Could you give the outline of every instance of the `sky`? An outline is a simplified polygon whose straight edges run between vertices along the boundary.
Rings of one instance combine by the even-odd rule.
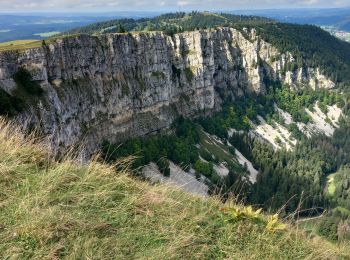
[[[99,12],[122,11],[176,11],[205,10],[209,11],[222,10],[255,9],[299,8],[315,8],[346,7],[350,7],[350,0],[158,0],[160,1],[152,0],[0,0],[0,12],[42,12],[46,11],[53,12]]]

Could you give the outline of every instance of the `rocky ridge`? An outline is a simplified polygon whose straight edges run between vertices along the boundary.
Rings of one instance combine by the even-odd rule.
[[[55,40],[38,48],[21,51],[0,52],[0,87],[12,95],[16,85],[12,77],[19,68],[23,67],[29,71],[35,81],[39,83],[45,92],[44,96],[16,118],[27,127],[39,127],[44,134],[48,136],[53,149],[61,150],[83,141],[89,153],[94,152],[105,138],[114,143],[133,136],[141,136],[158,132],[169,127],[177,115],[194,116],[201,114],[209,114],[220,109],[223,101],[253,93],[265,94],[266,89],[265,85],[266,79],[277,80],[293,85],[309,84],[314,88],[333,88],[334,83],[321,74],[318,69],[308,68],[292,72],[285,69],[288,62],[294,61],[290,53],[279,53],[275,47],[259,38],[254,30],[243,33],[231,28],[216,29],[187,32],[169,36],[161,32],[155,32],[128,34],[108,34],[97,37],[86,35],[73,36]]]

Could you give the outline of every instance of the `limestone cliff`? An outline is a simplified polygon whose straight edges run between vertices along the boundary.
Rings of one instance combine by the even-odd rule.
[[[120,141],[132,136],[140,136],[159,131],[168,127],[179,114],[186,116],[194,116],[200,113],[206,114],[219,109],[223,101],[254,92],[263,94],[265,90],[264,79],[280,80],[293,85],[300,83],[310,84],[314,87],[332,87],[335,85],[316,69],[309,69],[292,72],[285,71],[286,64],[294,58],[289,53],[280,53],[270,44],[261,40],[253,31],[242,33],[232,28],[219,28],[221,29],[189,32],[168,36],[161,32],[155,32],[131,34],[109,34],[97,37],[85,35],[74,36],[55,40],[39,48],[21,51],[0,52],[0,87],[11,94],[16,85],[12,78],[15,72],[21,67],[26,68],[45,91],[45,96],[36,104],[16,118],[24,124],[38,126],[43,133],[50,137],[53,148],[63,149],[84,140],[89,152],[93,152],[103,140]]]

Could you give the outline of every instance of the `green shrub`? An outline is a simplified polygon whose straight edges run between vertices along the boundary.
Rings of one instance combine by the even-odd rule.
[[[172,65],[172,69],[173,75],[177,77],[178,78],[180,78],[181,74],[181,69],[179,69],[174,65]]]
[[[165,77],[165,76],[164,72],[160,71],[153,71],[152,73],[152,77],[155,77],[159,79],[164,79]]]
[[[26,106],[26,102],[30,96],[41,96],[43,93],[43,91],[39,84],[33,81],[30,73],[24,68],[20,68],[13,76],[13,80],[16,82],[17,88],[13,91],[13,95],[8,94],[7,92],[0,88],[0,115],[8,116],[11,117],[24,110]]]
[[[156,162],[164,175],[169,175],[169,164],[166,158],[177,164],[185,167],[195,162],[198,158],[198,150],[195,145],[195,144],[199,142],[199,138],[198,131],[194,124],[188,120],[181,118],[175,124],[176,129],[175,134],[169,135],[154,136],[146,138],[134,138],[127,141],[122,144],[111,144],[105,140],[102,145],[102,153],[107,161],[114,162],[121,158],[131,156],[136,156],[137,158],[133,161],[132,168],[136,169],[151,162]]]
[[[130,92],[129,88],[127,84],[122,84],[122,96],[125,97],[123,96],[127,96],[131,93]]]
[[[321,102],[319,102],[318,105],[320,109],[323,113],[327,114],[328,110],[327,105],[325,103]]]
[[[194,76],[194,74],[191,69],[192,68],[185,68],[185,72],[186,78],[188,82],[191,82]]]
[[[213,161],[213,157],[212,154],[205,149],[200,149],[199,152],[200,155],[204,160],[209,161]]]
[[[157,166],[158,166],[160,171],[162,172],[165,177],[169,177],[170,175],[169,161],[165,158],[164,157],[160,158],[157,162]]]
[[[33,81],[31,74],[26,69],[22,68],[20,68],[13,76],[14,81],[16,82],[17,86],[18,89],[21,90],[25,91],[25,93],[30,95],[39,96],[43,94],[43,90],[39,84]]]
[[[290,123],[292,124],[288,125],[288,129],[291,133],[294,138],[300,140],[304,135],[299,129],[296,123]]]
[[[31,75],[26,69],[20,68],[13,76],[14,81],[16,82],[17,88],[13,91],[13,95],[8,94],[7,92],[0,88],[0,115],[11,117],[24,110],[26,104],[25,104],[29,96],[39,96],[43,94],[43,91],[39,84],[33,82]]]
[[[210,179],[212,176],[214,171],[213,169],[213,165],[212,163],[208,163],[200,160],[197,160],[194,165],[194,169],[198,172]]]
[[[319,235],[320,235],[327,238],[332,241],[337,241],[337,222],[335,218],[329,217],[320,222],[320,223],[318,227],[318,231]]]
[[[10,95],[2,89],[0,89],[0,115],[2,115],[9,116],[9,117],[13,116],[18,112],[22,111],[24,108],[24,103],[22,99],[15,97],[14,97]]]
[[[279,136],[276,136],[274,140],[277,144],[282,144],[282,141]]]

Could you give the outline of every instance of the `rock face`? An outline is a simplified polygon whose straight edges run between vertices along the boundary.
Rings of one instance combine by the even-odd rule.
[[[254,92],[264,94],[266,90],[264,82],[266,78],[283,81],[292,85],[301,83],[310,84],[314,87],[334,87],[333,83],[313,68],[306,71],[285,72],[286,64],[294,58],[289,54],[281,54],[270,44],[263,41],[256,36],[254,30],[245,34],[230,28],[189,32],[168,36],[160,32],[129,34],[109,34],[98,37],[83,35],[59,39],[40,48],[23,51],[0,52],[0,87],[11,94],[16,85],[12,78],[15,72],[21,67],[26,68],[45,91],[45,96],[16,118],[24,124],[39,127],[43,133],[50,137],[53,149],[64,149],[78,142],[84,142],[88,151],[93,152],[98,148],[102,140],[121,141],[129,137],[146,135],[168,128],[178,115],[193,116],[200,114],[207,114],[219,109],[224,100],[231,99]]]

